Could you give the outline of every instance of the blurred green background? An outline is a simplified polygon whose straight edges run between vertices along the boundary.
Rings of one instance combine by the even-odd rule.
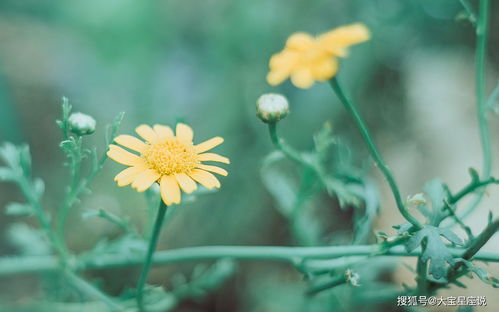
[[[436,175],[451,179],[448,184],[458,187],[465,179],[467,166],[479,166],[480,159],[473,113],[473,68],[474,34],[457,0],[353,0],[349,1],[325,0],[213,0],[153,1],[111,0],[66,1],[0,0],[0,142],[27,143],[32,147],[34,174],[43,178],[47,186],[44,206],[51,211],[57,208],[68,180],[63,154],[58,147],[61,136],[54,122],[60,115],[61,96],[68,97],[75,110],[95,116],[99,130],[89,140],[102,151],[105,125],[120,111],[127,113],[119,132],[130,133],[140,123],[173,125],[178,119],[187,122],[195,130],[195,143],[219,135],[226,140],[216,151],[230,158],[229,176],[221,179],[222,189],[185,206],[164,230],[160,242],[160,249],[206,245],[294,245],[287,222],[275,208],[276,204],[262,182],[260,171],[264,157],[273,150],[265,125],[255,117],[254,102],[264,92],[280,92],[287,96],[291,105],[291,115],[281,123],[281,133],[299,149],[310,149],[313,143],[311,137],[327,120],[350,147],[353,161],[358,167],[365,166],[367,155],[354,126],[327,84],[318,84],[309,90],[298,90],[288,82],[278,87],[270,87],[265,81],[269,56],[281,49],[287,37],[295,31],[322,32],[343,24],[362,21],[372,30],[372,41],[352,48],[350,57],[342,61],[340,75],[355,98],[407,194],[417,193],[424,181]],[[305,285],[299,273],[283,264],[244,263],[239,272],[220,289],[203,300],[184,303],[178,311],[330,311],[332,299],[327,296],[312,300],[302,297]],[[67,241],[75,252],[87,251],[102,237],[116,238],[121,231],[104,222],[82,221],[81,212],[86,209],[104,207],[117,214],[130,217],[137,228],[142,229],[146,218],[145,199],[129,188],[118,188],[111,179],[122,167],[109,161],[94,183],[92,195],[86,196],[72,213]],[[27,301],[45,296],[43,284],[34,275],[0,278],[0,301]],[[325,207],[331,223],[320,235],[334,242],[349,242],[341,234],[332,235],[352,218],[350,211],[340,211],[334,198],[325,197],[318,203]],[[92,272],[103,279],[103,289],[115,296],[135,284],[139,269]],[[489,64],[490,86],[494,85],[499,57],[498,49],[499,3],[492,0]],[[457,129],[470,130],[458,138],[470,141],[477,154],[448,154],[454,150],[432,140],[435,131],[450,136]],[[19,219],[2,215],[0,222],[0,255],[7,256],[18,252],[8,238],[9,227]],[[401,220],[383,184],[383,220],[377,227],[386,230]],[[168,287],[171,274],[190,268],[183,265],[169,265],[152,271],[150,282]],[[421,121],[455,118],[450,109],[465,113],[460,123],[434,129]],[[0,183],[0,207],[22,198],[13,186]],[[461,168],[445,170],[449,157],[464,159]],[[348,304],[335,305],[338,310],[349,310]],[[367,311],[374,311],[375,307],[362,307]]]

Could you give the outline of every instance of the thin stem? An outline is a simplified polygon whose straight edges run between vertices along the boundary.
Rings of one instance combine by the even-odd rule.
[[[300,156],[298,152],[285,143],[283,139],[279,137],[279,136],[277,132],[277,122],[270,122],[269,124],[268,122],[269,132],[272,142],[275,146],[278,149],[291,159],[307,167],[311,167],[315,170],[316,169],[311,166],[311,164],[306,161]]]
[[[476,23],[476,15],[472,8],[470,2],[469,4],[468,0],[459,0],[459,1],[465,10],[467,15],[468,15],[468,19],[472,25],[475,25]]]
[[[496,179],[492,177],[482,181],[472,182],[457,193],[449,198],[449,204],[453,205],[467,195],[471,193],[480,188],[490,184],[499,184],[499,180]]]
[[[360,130],[362,137],[368,148],[371,155],[385,177],[392,191],[397,206],[400,212],[404,217],[408,221],[417,229],[423,228],[421,224],[416,218],[411,215],[405,206],[402,199],[396,182],[390,170],[386,165],[371,137],[370,133],[363,120],[353,103],[347,96],[340,85],[337,78],[333,77],[330,81],[331,86],[347,110],[352,116]]]
[[[137,301],[138,307],[140,311],[144,311],[143,300],[143,292],[149,271],[154,251],[157,245],[158,240],[167,208],[166,204],[161,200],[152,234],[150,239],[148,248],[146,256],[139,279],[137,285]]]
[[[474,241],[471,245],[462,256],[465,260],[468,260],[472,258],[490,239],[499,229],[499,219],[497,219],[489,224],[485,229]]]
[[[472,258],[475,260],[479,260],[480,250],[491,238],[499,229],[499,218],[489,224],[482,232],[479,236],[476,237],[470,247],[459,257],[465,260],[471,260]],[[456,281],[460,277],[464,275],[468,271],[459,271],[463,264],[462,262],[457,262],[449,271],[447,277],[448,281],[451,282]],[[444,286],[438,284],[433,287],[432,291],[435,291],[439,288]]]
[[[340,276],[334,277],[328,281],[325,282],[321,284],[316,285],[312,287],[306,291],[306,295],[311,296],[315,295],[323,291],[346,283],[347,281],[345,274]]]
[[[492,168],[492,155],[490,141],[490,133],[486,115],[487,110],[486,91],[485,65],[487,48],[488,25],[489,13],[489,0],[481,0],[479,4],[479,15],[476,30],[477,37],[476,46],[476,73],[475,71],[476,89],[477,119],[479,126],[480,142],[481,142],[483,157],[483,165],[482,174],[484,179],[488,179],[490,177]],[[483,190],[478,193],[474,200],[462,214],[461,218],[466,218],[469,214],[473,212],[480,202],[483,197],[485,191]]]
[[[79,183],[75,183],[71,188],[70,191],[66,197],[63,205],[58,216],[57,223],[57,230],[58,236],[61,241],[64,241],[65,226],[70,209],[74,205],[77,200],[79,195],[83,192],[89,188],[89,186],[93,181],[97,175],[102,169],[107,158],[107,148],[101,157],[88,176],[79,181]]]
[[[99,300],[106,304],[110,309],[112,311],[122,311],[125,309],[111,298],[105,294],[88,282],[74,273],[68,270],[65,270],[64,273],[68,281],[81,292],[88,296]]]

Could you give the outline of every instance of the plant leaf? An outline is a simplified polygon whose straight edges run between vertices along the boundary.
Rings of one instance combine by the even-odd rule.
[[[406,242],[406,247],[409,252],[415,250],[418,246],[422,245],[423,251],[420,259],[425,263],[429,261],[429,273],[436,279],[440,279],[445,276],[448,264],[452,265],[456,262],[454,259],[452,254],[439,236],[443,236],[456,245],[462,245],[463,243],[459,237],[449,230],[427,225],[422,229],[414,233],[412,237]]]

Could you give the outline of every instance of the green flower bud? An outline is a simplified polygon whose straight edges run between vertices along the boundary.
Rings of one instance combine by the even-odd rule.
[[[257,115],[263,122],[268,123],[275,122],[282,119],[288,115],[289,111],[289,105],[287,99],[283,95],[270,93],[268,94],[264,94],[258,98],[256,106]]]
[[[85,135],[92,134],[95,130],[96,126],[96,122],[94,118],[88,115],[78,112],[70,115],[68,119],[69,126],[71,131],[72,132],[77,135]]]

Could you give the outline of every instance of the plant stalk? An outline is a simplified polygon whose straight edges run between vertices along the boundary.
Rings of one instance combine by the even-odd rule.
[[[330,80],[330,84],[338,97],[348,111],[352,116],[360,131],[363,139],[367,146],[375,162],[385,177],[391,189],[397,206],[400,212],[404,217],[408,221],[417,229],[421,229],[423,226],[416,218],[411,215],[404,204],[397,184],[390,170],[385,163],[375,144],[365,123],[351,100],[347,96],[336,77],[334,77]]]
[[[137,304],[140,311],[144,311],[143,300],[143,295],[144,287],[146,283],[152,260],[154,251],[157,245],[158,240],[167,209],[167,205],[161,199],[155,223],[152,234],[150,239],[148,248],[145,260],[143,264],[142,270],[137,285]]]

